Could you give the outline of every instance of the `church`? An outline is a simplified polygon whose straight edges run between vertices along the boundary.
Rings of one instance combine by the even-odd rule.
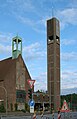
[[[7,104],[7,107],[8,111],[15,110],[15,105],[17,105],[18,110],[25,109],[25,102],[28,102],[29,101],[28,94],[28,89],[30,88],[28,83],[27,80],[30,79],[31,79],[31,77],[29,73],[25,63],[24,62],[22,55],[22,39],[18,36],[17,36],[13,38],[12,41],[12,57],[10,57],[6,59],[0,61],[0,103],[2,100],[5,105]],[[7,92],[7,96],[6,94]]]
[[[18,110],[25,109],[25,102],[29,103],[27,102],[29,101],[28,92],[29,88],[30,88],[27,81],[29,79],[31,79],[31,77],[29,73],[25,63],[24,62],[22,55],[22,39],[19,37],[17,36],[12,39],[12,57],[10,57],[1,61],[0,62],[0,101],[3,100],[5,105],[7,103],[8,108],[10,111],[12,106],[14,111],[15,110],[15,106],[17,103]],[[40,93],[35,93],[35,97],[33,94],[33,98],[35,102],[35,105],[36,107],[39,103],[39,108],[44,107],[48,107],[49,103],[50,105],[50,110],[54,109],[55,112],[59,109],[60,105],[60,27],[59,20],[55,18],[53,18],[48,20],[47,21],[47,88],[48,94],[44,95]],[[34,95],[34,86],[32,90],[33,92]],[[7,92],[7,95],[4,94]],[[46,96],[46,100],[45,98]],[[37,105],[36,104],[37,103],[38,103]],[[7,98],[7,101],[6,100]]]

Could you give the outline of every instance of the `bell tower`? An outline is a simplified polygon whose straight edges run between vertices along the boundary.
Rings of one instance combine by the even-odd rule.
[[[50,101],[50,108],[56,111],[57,111],[60,106],[60,29],[59,22],[56,18],[52,17],[54,18],[47,20],[47,85]]]
[[[13,59],[18,57],[20,53],[22,56],[22,39],[19,37],[17,36],[13,38],[12,41],[12,57]]]

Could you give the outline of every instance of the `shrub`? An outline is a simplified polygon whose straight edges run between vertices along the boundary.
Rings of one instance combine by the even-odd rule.
[[[18,104],[16,103],[15,103],[15,110],[16,112],[18,108]]]
[[[13,111],[13,104],[11,102],[10,105],[11,111]]]
[[[0,112],[2,112],[2,113],[6,112],[6,110],[3,103],[2,105],[1,103],[0,108]]]

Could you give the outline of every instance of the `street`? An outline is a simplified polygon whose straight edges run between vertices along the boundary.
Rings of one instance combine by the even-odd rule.
[[[68,113],[61,113],[61,119],[77,119],[77,112],[70,112]],[[8,117],[4,116],[0,116],[2,117],[0,119],[32,119],[32,116],[6,116]],[[44,115],[42,119],[52,119],[52,118],[51,114],[48,114]],[[57,119],[57,113],[55,113],[54,119]],[[41,116],[39,115],[37,115],[37,119],[41,119]]]

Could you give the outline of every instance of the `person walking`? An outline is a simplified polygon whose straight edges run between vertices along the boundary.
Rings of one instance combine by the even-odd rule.
[[[61,115],[59,110],[58,113],[58,119],[61,119]]]
[[[52,112],[52,119],[54,119],[54,109]]]
[[[41,119],[43,119],[43,113],[44,115],[43,110],[41,114]]]
[[[34,112],[34,114],[32,118],[32,119],[36,119],[36,112]]]

